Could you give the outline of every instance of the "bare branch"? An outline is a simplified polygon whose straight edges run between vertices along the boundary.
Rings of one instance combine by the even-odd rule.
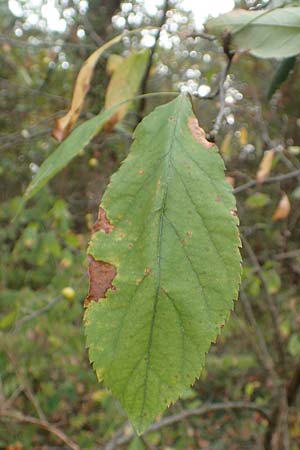
[[[72,450],[80,450],[79,446],[65,434],[65,433],[55,426],[51,424],[46,420],[38,419],[32,416],[24,415],[19,412],[14,410],[10,410],[0,409],[0,417],[5,418],[11,419],[18,422],[26,423],[38,426],[38,427],[42,428],[55,436],[63,442]]]
[[[181,412],[164,418],[158,422],[152,425],[144,432],[144,436],[149,433],[174,424],[182,421],[186,419],[191,417],[207,415],[208,413],[220,411],[247,410],[254,411],[261,415],[268,423],[270,420],[269,413],[262,407],[254,403],[240,402],[226,402],[222,403],[208,404],[199,408],[191,410],[185,410]],[[114,437],[105,445],[105,450],[114,450],[118,446],[126,444],[132,440],[134,436],[133,432],[129,434],[116,439]]]
[[[150,72],[153,62],[153,58],[158,46],[159,39],[161,34],[162,27],[166,21],[167,13],[169,9],[169,0],[165,0],[165,1],[162,13],[162,17],[155,37],[155,42],[152,48],[151,48],[147,66],[143,79],[141,83],[141,94],[145,94],[147,89],[147,84]],[[141,120],[145,106],[146,99],[144,97],[141,101],[139,109],[139,117]]]
[[[290,179],[295,178],[300,176],[300,169],[299,169],[288,173],[276,176],[266,178],[263,183],[260,183],[256,180],[252,180],[244,184],[233,189],[233,193],[236,194],[257,186],[261,186],[265,184],[270,184],[274,183],[283,182]]]
[[[255,254],[250,244],[245,236],[241,235],[241,239],[245,250],[254,268],[256,269],[258,277],[259,277],[262,283],[263,288],[265,292],[266,302],[270,315],[273,326],[273,330],[274,340],[276,344],[278,354],[282,367],[285,367],[285,355],[284,346],[281,335],[280,329],[279,316],[279,312],[276,304],[272,296],[269,292],[266,280],[262,271],[261,267]]]

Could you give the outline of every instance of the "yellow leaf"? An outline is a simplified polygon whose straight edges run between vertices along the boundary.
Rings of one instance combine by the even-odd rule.
[[[117,43],[123,38],[123,33],[110,40],[90,55],[83,65],[78,75],[76,80],[70,109],[66,115],[56,120],[52,135],[60,142],[67,137],[74,126],[82,109],[85,97],[90,87],[90,81],[96,64],[101,55],[109,48],[113,45]]]
[[[288,196],[284,193],[272,217],[273,222],[274,221],[278,221],[284,219],[288,216],[290,212],[291,206]]]
[[[274,153],[275,154],[273,149],[272,149],[265,152],[257,173],[257,182],[259,183],[263,183],[270,173],[274,157]]]
[[[149,52],[147,49],[142,51],[133,53],[120,64],[118,66],[114,71],[106,92],[105,105],[106,110],[123,101],[129,99],[135,95],[139,88],[144,76],[148,64]],[[120,122],[126,115],[130,107],[130,103],[128,102],[120,106],[114,115],[107,123],[104,128],[106,131],[110,131],[116,123]]]
[[[220,149],[221,154],[225,157],[229,157],[231,154],[231,148],[232,132],[228,132],[224,138],[222,143]]]
[[[120,55],[116,54],[112,54],[108,57],[106,67],[106,72],[109,77],[111,77],[115,71],[124,60],[124,59],[125,58]]]
[[[246,128],[244,127],[243,127],[239,130],[240,132],[240,138],[239,136],[240,145],[243,146],[247,144],[248,142],[248,132]]]

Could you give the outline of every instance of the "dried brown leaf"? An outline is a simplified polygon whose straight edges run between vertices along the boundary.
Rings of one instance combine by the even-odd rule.
[[[274,221],[277,221],[285,219],[289,214],[291,209],[291,205],[288,196],[284,193],[282,196],[280,201],[272,217],[273,222]]]
[[[74,126],[82,109],[85,97],[90,87],[90,83],[94,70],[96,64],[101,55],[109,48],[121,40],[124,35],[118,35],[92,53],[83,65],[78,75],[76,80],[70,109],[66,115],[56,120],[55,125],[51,134],[60,142],[66,138]]]
[[[257,173],[257,182],[262,184],[269,175],[271,170],[275,152],[274,153],[274,149],[272,149],[265,152]]]

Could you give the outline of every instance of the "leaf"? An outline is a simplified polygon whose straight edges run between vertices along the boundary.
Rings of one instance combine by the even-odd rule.
[[[239,130],[240,134],[239,137],[239,141],[241,146],[245,146],[248,142],[248,132],[247,128],[243,127]]]
[[[288,342],[287,348],[290,355],[294,357],[296,357],[300,355],[300,340],[298,335],[296,334],[292,334]]]
[[[216,34],[222,34],[227,31],[231,33],[231,43],[236,50],[243,51],[249,51],[252,55],[263,58],[285,58],[294,56],[300,53],[300,7],[286,7],[282,8],[260,11],[249,11],[237,9],[216,18],[211,19],[206,23],[206,27],[209,33]]]
[[[129,155],[117,173],[113,176],[100,205],[100,215],[87,253],[99,264],[107,264],[111,269],[111,278],[105,281],[101,297],[90,299],[85,314],[85,326],[90,359],[100,379],[104,378],[106,384],[120,401],[138,433],[142,432],[164,408],[174,402],[199,375],[204,366],[205,356],[228,317],[237,296],[240,274],[239,236],[232,188],[225,179],[223,162],[216,148],[206,140],[204,131],[199,127],[187,97],[181,95],[166,105],[159,107],[142,121],[135,131],[135,139]],[[91,283],[97,282],[92,276]]]
[[[226,158],[230,157],[232,153],[231,143],[233,134],[232,132],[228,132],[225,136],[222,142],[220,149],[221,154]]]
[[[147,49],[142,51],[133,53],[122,63],[118,65],[113,74],[107,89],[105,100],[105,110],[123,101],[132,97],[137,93],[145,73],[148,64],[149,52]],[[123,103],[114,115],[104,127],[107,131],[112,129],[116,123],[120,122],[126,115],[130,107],[130,103]]]
[[[267,95],[267,99],[270,100],[276,91],[281,85],[285,81],[286,81],[290,73],[294,66],[296,61],[296,57],[292,56],[294,57],[286,58],[280,62],[278,67],[273,76]]]
[[[285,219],[289,215],[291,207],[290,202],[288,196],[284,193],[272,217],[273,222],[274,221],[277,221]]]
[[[106,67],[106,72],[109,77],[111,77],[113,73],[124,61],[124,57],[120,55],[116,54],[112,54],[108,57]]]
[[[101,112],[93,118],[88,120],[76,128],[57,148],[42,164],[35,176],[29,185],[24,195],[25,202],[32,197],[52,178],[68,164],[74,157],[78,155],[81,151],[91,140],[96,134],[100,132],[106,122],[112,117],[116,110],[116,106],[107,111]]]
[[[0,316],[0,330],[6,330],[12,327],[14,324],[16,322],[19,310],[19,304],[16,304],[12,310],[8,313]]]
[[[258,183],[263,183],[265,180],[269,175],[271,170],[274,157],[275,154],[274,149],[270,149],[272,150],[265,151],[264,154],[263,158],[259,166],[259,167],[256,178]]]
[[[246,202],[245,202],[247,207],[251,209],[260,208],[261,208],[267,205],[270,201],[270,197],[266,194],[258,192],[254,194],[247,198]]]
[[[90,55],[83,65],[77,77],[75,84],[72,100],[71,107],[67,114],[57,119],[53,130],[52,135],[60,142],[66,138],[74,126],[82,109],[85,97],[90,87],[90,83],[97,61],[105,51],[113,45],[119,42],[123,37],[123,33],[110,40]]]

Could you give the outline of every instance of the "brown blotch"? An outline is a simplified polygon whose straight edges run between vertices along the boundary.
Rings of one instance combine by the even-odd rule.
[[[141,169],[137,172],[141,175],[145,174],[144,173],[144,170],[142,169]]]
[[[210,142],[206,139],[206,136],[204,131],[200,126],[199,128],[198,120],[194,117],[189,117],[188,120],[188,125],[191,132],[193,136],[200,144],[206,148],[210,148],[214,146],[214,143]]]
[[[97,301],[106,297],[106,294],[109,289],[116,290],[112,283],[116,275],[116,270],[115,266],[109,263],[103,261],[99,261],[95,259],[92,255],[88,255],[89,288],[88,296],[86,298],[84,302],[84,306],[87,307],[91,301]],[[108,220],[104,209],[100,206],[97,220],[93,226],[92,233],[102,230],[107,234],[111,233],[114,227]]]
[[[113,131],[114,126],[118,123],[120,119],[119,118],[118,112],[116,112],[105,124],[103,128],[105,131],[109,133]]]
[[[109,221],[107,218],[106,213],[102,207],[100,207],[98,213],[98,217],[92,228],[92,233],[102,230],[107,234],[109,234],[114,228],[114,227]]]
[[[231,215],[235,217],[239,217],[237,215],[237,212],[235,210],[231,209],[230,212]]]

